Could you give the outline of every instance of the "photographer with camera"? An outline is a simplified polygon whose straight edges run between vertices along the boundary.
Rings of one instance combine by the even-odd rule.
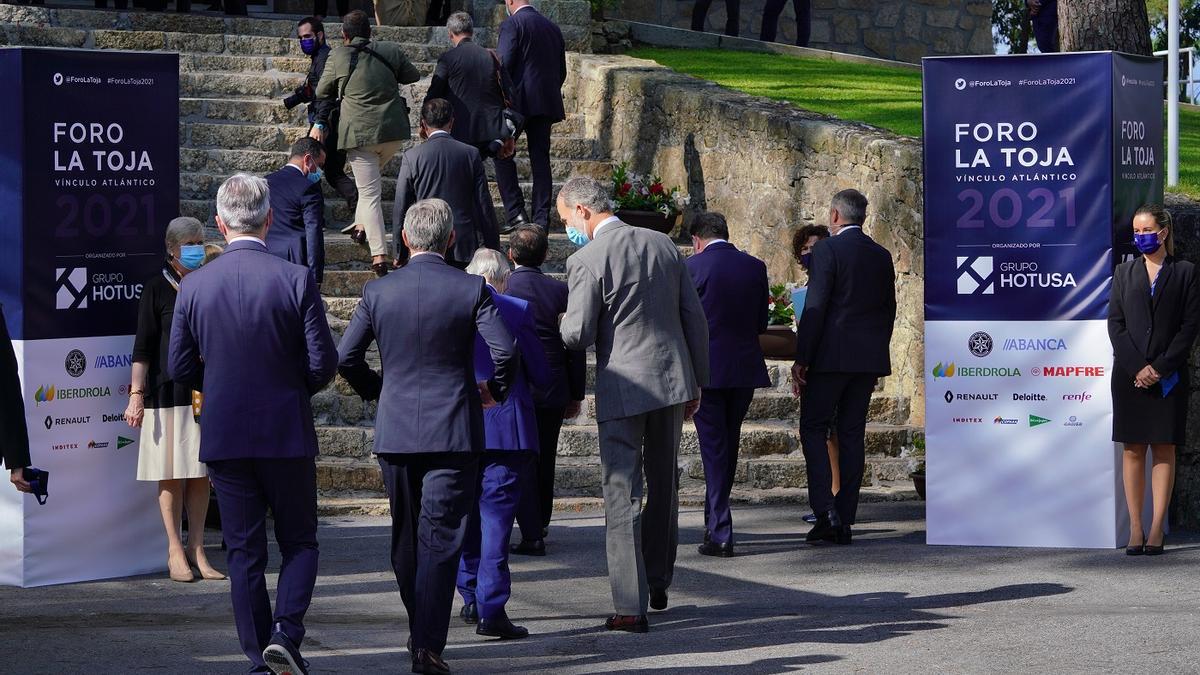
[[[290,110],[303,103],[307,103],[307,119],[310,126],[316,124],[320,116],[318,111],[337,106],[334,101],[318,100],[315,95],[316,88],[324,71],[326,62],[331,49],[326,41],[326,35],[322,21],[316,17],[308,17],[301,20],[297,27],[297,35],[303,52],[311,58],[311,65],[305,80],[291,95],[284,99],[285,108]],[[325,139],[322,144],[326,151],[326,160],[323,168],[325,180],[345,201],[350,210],[356,209],[358,194],[354,181],[345,173],[346,153],[337,147],[336,124],[331,124],[326,130]],[[326,118],[336,117],[336,110],[326,110]]]
[[[10,471],[10,480],[19,491],[30,493],[34,491],[25,470],[30,464],[28,431],[25,419],[25,413],[16,357],[6,325],[2,306],[0,306],[0,454],[4,467]]]
[[[492,158],[496,164],[497,182],[508,219],[500,231],[507,233],[527,222],[521,189],[515,178],[515,166],[507,173],[500,167],[512,164],[516,138],[523,121],[510,104],[511,84],[497,57],[490,51],[473,41],[473,23],[469,14],[460,11],[451,15],[445,25],[454,48],[443,53],[437,63],[425,100],[444,99],[452,105],[454,122],[451,132],[454,139],[477,148],[483,158]],[[512,181],[500,181],[500,175],[512,174]]]

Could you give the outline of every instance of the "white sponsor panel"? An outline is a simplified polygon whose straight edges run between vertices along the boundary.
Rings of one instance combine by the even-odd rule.
[[[133,336],[16,341],[33,465],[50,473],[48,503],[40,506],[33,496],[0,489],[0,584],[35,586],[141,574],[165,569],[166,538],[157,504],[157,483],[135,481],[139,432],[123,422],[130,376],[129,359]]]
[[[929,544],[1112,548],[1118,544],[1116,522],[1125,505],[1118,502],[1120,474],[1118,449],[1112,441],[1110,383],[1112,356],[1105,321],[1085,321],[932,321],[926,323],[927,514]]]

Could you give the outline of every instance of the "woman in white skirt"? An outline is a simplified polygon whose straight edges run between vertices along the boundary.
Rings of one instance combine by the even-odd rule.
[[[137,480],[159,482],[158,502],[168,537],[168,566],[171,580],[189,583],[196,580],[191,568],[195,566],[204,579],[220,580],[227,578],[209,564],[203,549],[204,525],[209,504],[210,486],[205,466],[199,461],[200,427],[194,418],[190,390],[177,385],[167,375],[168,350],[173,312],[181,279],[204,262],[203,225],[195,218],[181,217],[171,221],[165,232],[167,258],[162,270],[144,284],[139,306],[137,331],[132,356],[133,361],[129,403],[125,415],[128,425],[141,429]],[[181,536],[182,516],[186,505],[190,532],[186,549]]]

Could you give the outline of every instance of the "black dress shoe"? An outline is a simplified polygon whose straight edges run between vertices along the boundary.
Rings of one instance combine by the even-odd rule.
[[[817,522],[806,536],[806,542],[812,544],[816,544],[824,542],[832,543],[836,542],[841,534],[842,529],[842,525],[840,517],[836,510],[831,510],[826,513],[819,515]]]
[[[734,550],[731,542],[720,543],[707,541],[698,547],[698,551],[701,555],[714,557],[729,558],[734,556]]]
[[[503,615],[493,619],[480,619],[476,631],[478,635],[493,637],[497,637],[503,640],[526,638],[530,633],[525,627],[514,625],[507,616]]]
[[[511,553],[519,555],[542,556],[546,556],[544,540],[529,541],[523,540],[519,543],[514,545],[510,548]]]
[[[476,602],[464,604],[460,612],[460,615],[463,621],[468,624],[475,624],[479,622],[479,616]]]
[[[666,589],[655,589],[651,588],[649,602],[651,608],[657,610],[665,610],[668,605],[668,594]]]
[[[428,649],[421,648],[417,651],[412,660],[412,672],[430,675],[449,675],[451,671],[449,667],[439,654],[437,654]]]
[[[277,675],[307,675],[308,663],[302,658],[298,649],[288,636],[280,631],[276,631],[269,644],[262,653],[263,660],[271,671]]]
[[[612,631],[623,631],[637,633],[644,633],[648,632],[648,621],[645,615],[632,616],[628,615],[613,615],[606,620],[605,625],[606,629]]]
[[[519,215],[510,219],[500,230],[501,234],[509,234],[516,230],[519,227],[530,224],[528,220],[524,215]]]

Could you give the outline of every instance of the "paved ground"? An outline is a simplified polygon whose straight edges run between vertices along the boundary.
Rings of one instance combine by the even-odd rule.
[[[852,548],[811,548],[803,545],[798,507],[747,507],[735,511],[741,555],[728,561],[697,556],[701,516],[694,508],[682,514],[680,556],[669,610],[652,614],[649,635],[609,634],[598,627],[611,607],[602,550],[603,516],[597,513],[567,514],[552,528],[548,558],[515,560],[512,614],[536,634],[527,640],[501,643],[480,638],[454,618],[446,656],[457,673],[703,673],[864,672],[868,673],[985,672],[1200,672],[1197,564],[1200,560],[1200,535],[1174,535],[1167,556],[1131,559],[1116,551],[1046,551],[928,547],[924,545],[921,503],[869,503]],[[237,673],[245,670],[234,636],[226,581],[178,585],[161,578],[145,578],[37,589],[0,588],[0,673],[45,673],[169,671],[173,673]],[[316,672],[408,673],[404,619],[386,560],[387,528],[380,517],[331,518],[322,522],[322,576],[309,617],[305,652]]]

